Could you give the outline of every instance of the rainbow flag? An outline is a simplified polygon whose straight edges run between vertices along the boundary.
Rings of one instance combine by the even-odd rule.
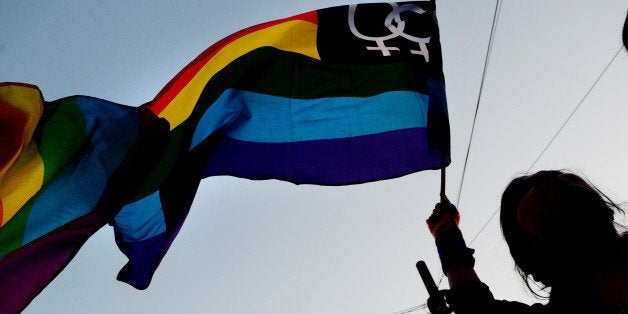
[[[28,304],[69,261],[88,238],[114,217],[123,206],[132,201],[138,188],[160,159],[168,145],[169,133],[167,123],[147,110],[119,105],[95,98],[78,96],[65,98],[54,102],[44,102],[40,92],[35,86],[20,84],[0,84],[0,296],[0,313],[16,313]]]
[[[129,107],[90,97],[74,96],[46,103],[35,86],[6,83],[0,86],[0,296],[0,312],[15,312],[24,308],[60,271],[93,233],[106,224],[113,225],[117,244],[129,260],[117,277],[141,290],[149,285],[152,275],[183,224],[201,178],[223,174],[251,179],[278,179],[300,184],[345,185],[392,178],[427,169],[437,169],[449,164],[449,130],[438,28],[436,22],[434,0],[398,3],[350,5],[319,10],[247,28],[214,44],[176,75],[153,100],[140,107]]]

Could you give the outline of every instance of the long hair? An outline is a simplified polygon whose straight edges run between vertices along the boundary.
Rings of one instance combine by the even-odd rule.
[[[621,208],[610,200],[606,195],[577,175],[561,171],[551,170],[513,179],[502,194],[500,218],[502,231],[516,265],[517,270],[531,292],[540,297],[530,285],[530,279],[535,280],[540,288],[552,287],[562,282],[576,271],[583,271],[591,273],[610,267],[613,263],[617,263],[620,252],[620,236],[615,226],[614,213],[623,213]],[[536,233],[521,225],[519,209],[522,200],[533,193],[539,202],[532,219]]]

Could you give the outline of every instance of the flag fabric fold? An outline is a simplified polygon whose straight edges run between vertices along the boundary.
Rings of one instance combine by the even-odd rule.
[[[2,84],[0,92],[0,294],[11,297],[0,303],[0,312],[19,312],[68,262],[91,235],[108,222],[114,228],[116,244],[129,260],[117,277],[139,289],[147,288],[155,271],[184,222],[202,177],[228,175],[251,179],[279,179],[299,184],[344,185],[393,178],[423,170],[440,168],[449,164],[449,129],[439,37],[434,0],[398,3],[351,5],[318,10],[248,28],[223,39],[206,50],[181,71],[151,101],[139,107],[129,107],[86,96],[74,96],[51,102],[44,101],[37,87],[21,84]]]
[[[168,124],[148,110],[123,106],[98,99],[78,96],[47,103],[43,102],[39,90],[33,86],[17,84],[1,84],[0,89],[0,121],[5,122],[20,114],[27,115],[32,119],[21,125],[22,140],[3,147],[2,154],[4,174],[0,179],[0,193],[2,220],[0,236],[0,295],[5,296],[0,304],[0,313],[18,313],[66,265],[89,237],[114,217],[122,206],[130,201],[141,182],[154,167],[168,144]],[[0,142],[11,142],[14,138],[2,132]]]

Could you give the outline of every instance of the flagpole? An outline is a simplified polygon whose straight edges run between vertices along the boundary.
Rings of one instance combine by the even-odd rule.
[[[446,154],[442,153],[441,163],[440,174],[441,179],[440,186],[440,202],[443,203],[449,203],[449,201],[447,197],[446,196],[446,168],[445,155]]]

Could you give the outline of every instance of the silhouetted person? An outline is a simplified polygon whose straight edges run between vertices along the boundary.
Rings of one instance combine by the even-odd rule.
[[[500,217],[502,231],[518,270],[531,292],[529,282],[533,281],[551,290],[548,304],[527,305],[522,303],[494,299],[488,287],[480,281],[473,268],[474,262],[472,249],[467,248],[458,225],[459,215],[455,207],[447,202],[437,204],[427,223],[434,236],[443,268],[451,288],[447,295],[447,300],[457,314],[475,313],[628,313],[628,237],[617,232],[614,214],[624,212],[602,193],[577,175],[560,171],[541,171],[535,174],[514,179],[502,194]]]
[[[624,25],[623,30],[622,37],[624,45],[625,48],[628,49],[628,14],[627,16]]]

